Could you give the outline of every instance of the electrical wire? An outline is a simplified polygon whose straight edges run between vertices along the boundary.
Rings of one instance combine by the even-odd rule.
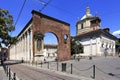
[[[78,15],[74,14],[69,11],[54,5],[55,5],[49,4],[49,6],[56,8],[56,9],[60,10],[66,13],[69,14],[74,17]],[[37,1],[40,2],[41,4],[45,5],[45,6],[43,6],[43,8],[41,10],[44,9],[44,7],[46,6],[46,3],[48,5],[48,3],[50,3],[50,1],[48,3],[44,1],[40,0]]]
[[[18,22],[22,12],[26,2],[26,0],[24,0],[24,1],[19,13],[15,23],[14,26],[16,26]],[[12,32],[14,31],[12,31],[10,35],[12,35]]]
[[[24,2],[21,8],[16,21],[15,24],[16,27],[16,23],[17,24],[20,17],[23,9],[25,5],[26,1],[27,0],[24,0]]]
[[[43,0],[37,0],[43,5],[45,5],[39,10],[40,12],[53,0],[49,0],[48,2],[41,1]]]

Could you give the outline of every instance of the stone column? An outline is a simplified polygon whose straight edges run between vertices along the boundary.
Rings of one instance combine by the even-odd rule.
[[[26,60],[25,57],[25,33],[23,36],[23,56],[24,60]]]
[[[25,32],[25,59],[27,62],[27,34]]]
[[[21,36],[20,39],[20,57],[21,55],[21,51],[22,43],[21,45],[22,40],[21,42]]]
[[[22,34],[21,41],[21,61],[23,57],[23,36]]]
[[[90,56],[92,56],[92,37],[90,37]]]
[[[42,55],[44,52],[44,40],[42,38]]]
[[[30,51],[31,57],[30,55],[31,59],[31,63],[33,60],[33,56],[34,58],[33,53],[33,31],[30,27]]]
[[[27,34],[27,58],[29,62],[30,60],[30,53],[29,55],[30,51],[30,46],[29,48],[30,42],[29,43],[30,34],[28,29]]]

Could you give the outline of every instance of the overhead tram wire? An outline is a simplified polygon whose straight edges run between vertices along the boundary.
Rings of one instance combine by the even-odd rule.
[[[69,14],[74,17],[78,15],[72,13],[71,12],[61,8],[51,4],[49,4],[50,6],[62,11],[68,14]],[[44,4],[42,5],[48,4],[48,3],[42,0],[37,0],[39,3]],[[43,9],[44,9],[44,8],[43,7]]]
[[[50,0],[47,2],[41,1],[43,0],[38,0],[40,4],[44,5],[43,6],[39,11],[41,12],[52,0]]]
[[[19,14],[15,23],[15,27],[16,25],[17,24],[20,17],[23,9],[26,2],[26,0],[24,0],[24,2],[19,13]]]
[[[15,27],[16,26],[20,17],[24,7],[26,2],[26,0],[24,0],[24,1],[19,13],[15,23]],[[12,36],[12,31],[11,34]]]

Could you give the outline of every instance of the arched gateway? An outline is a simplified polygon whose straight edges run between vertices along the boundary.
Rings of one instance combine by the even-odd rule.
[[[44,41],[43,41],[45,33],[50,32],[54,34],[57,38],[58,42],[57,51],[58,49],[57,54],[57,59],[60,61],[69,60],[70,58],[70,27],[68,26],[71,26],[67,23],[51,17],[43,14],[39,12],[33,10],[32,13],[32,18],[27,24],[24,28],[19,34],[17,37],[18,41],[15,45],[12,45],[9,47],[10,51],[9,58],[15,60],[19,60],[24,59],[26,61],[35,61],[35,58],[36,54],[43,54],[44,52]]]
[[[42,50],[44,47],[43,41],[42,41],[45,33],[50,32],[51,32],[56,35],[58,42],[58,57],[57,57],[59,61],[67,60],[70,59],[70,27],[68,26],[71,26],[67,23],[51,17],[38,12],[33,10],[32,12],[33,16],[32,23],[33,25],[32,29],[33,27],[33,36],[35,37],[36,35],[40,35],[40,40],[38,41],[42,42],[43,45],[39,51],[43,51]],[[37,38],[33,38],[33,44],[35,44],[36,39],[38,42]],[[35,46],[37,45],[33,45],[33,51],[35,55]]]

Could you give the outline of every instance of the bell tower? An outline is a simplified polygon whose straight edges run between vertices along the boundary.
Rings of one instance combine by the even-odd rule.
[[[86,13],[81,19],[77,21],[76,26],[76,35],[80,35],[94,30],[99,29],[100,29],[100,23],[101,21],[99,17],[95,16],[94,16],[90,13],[90,9],[88,6],[86,9]]]

